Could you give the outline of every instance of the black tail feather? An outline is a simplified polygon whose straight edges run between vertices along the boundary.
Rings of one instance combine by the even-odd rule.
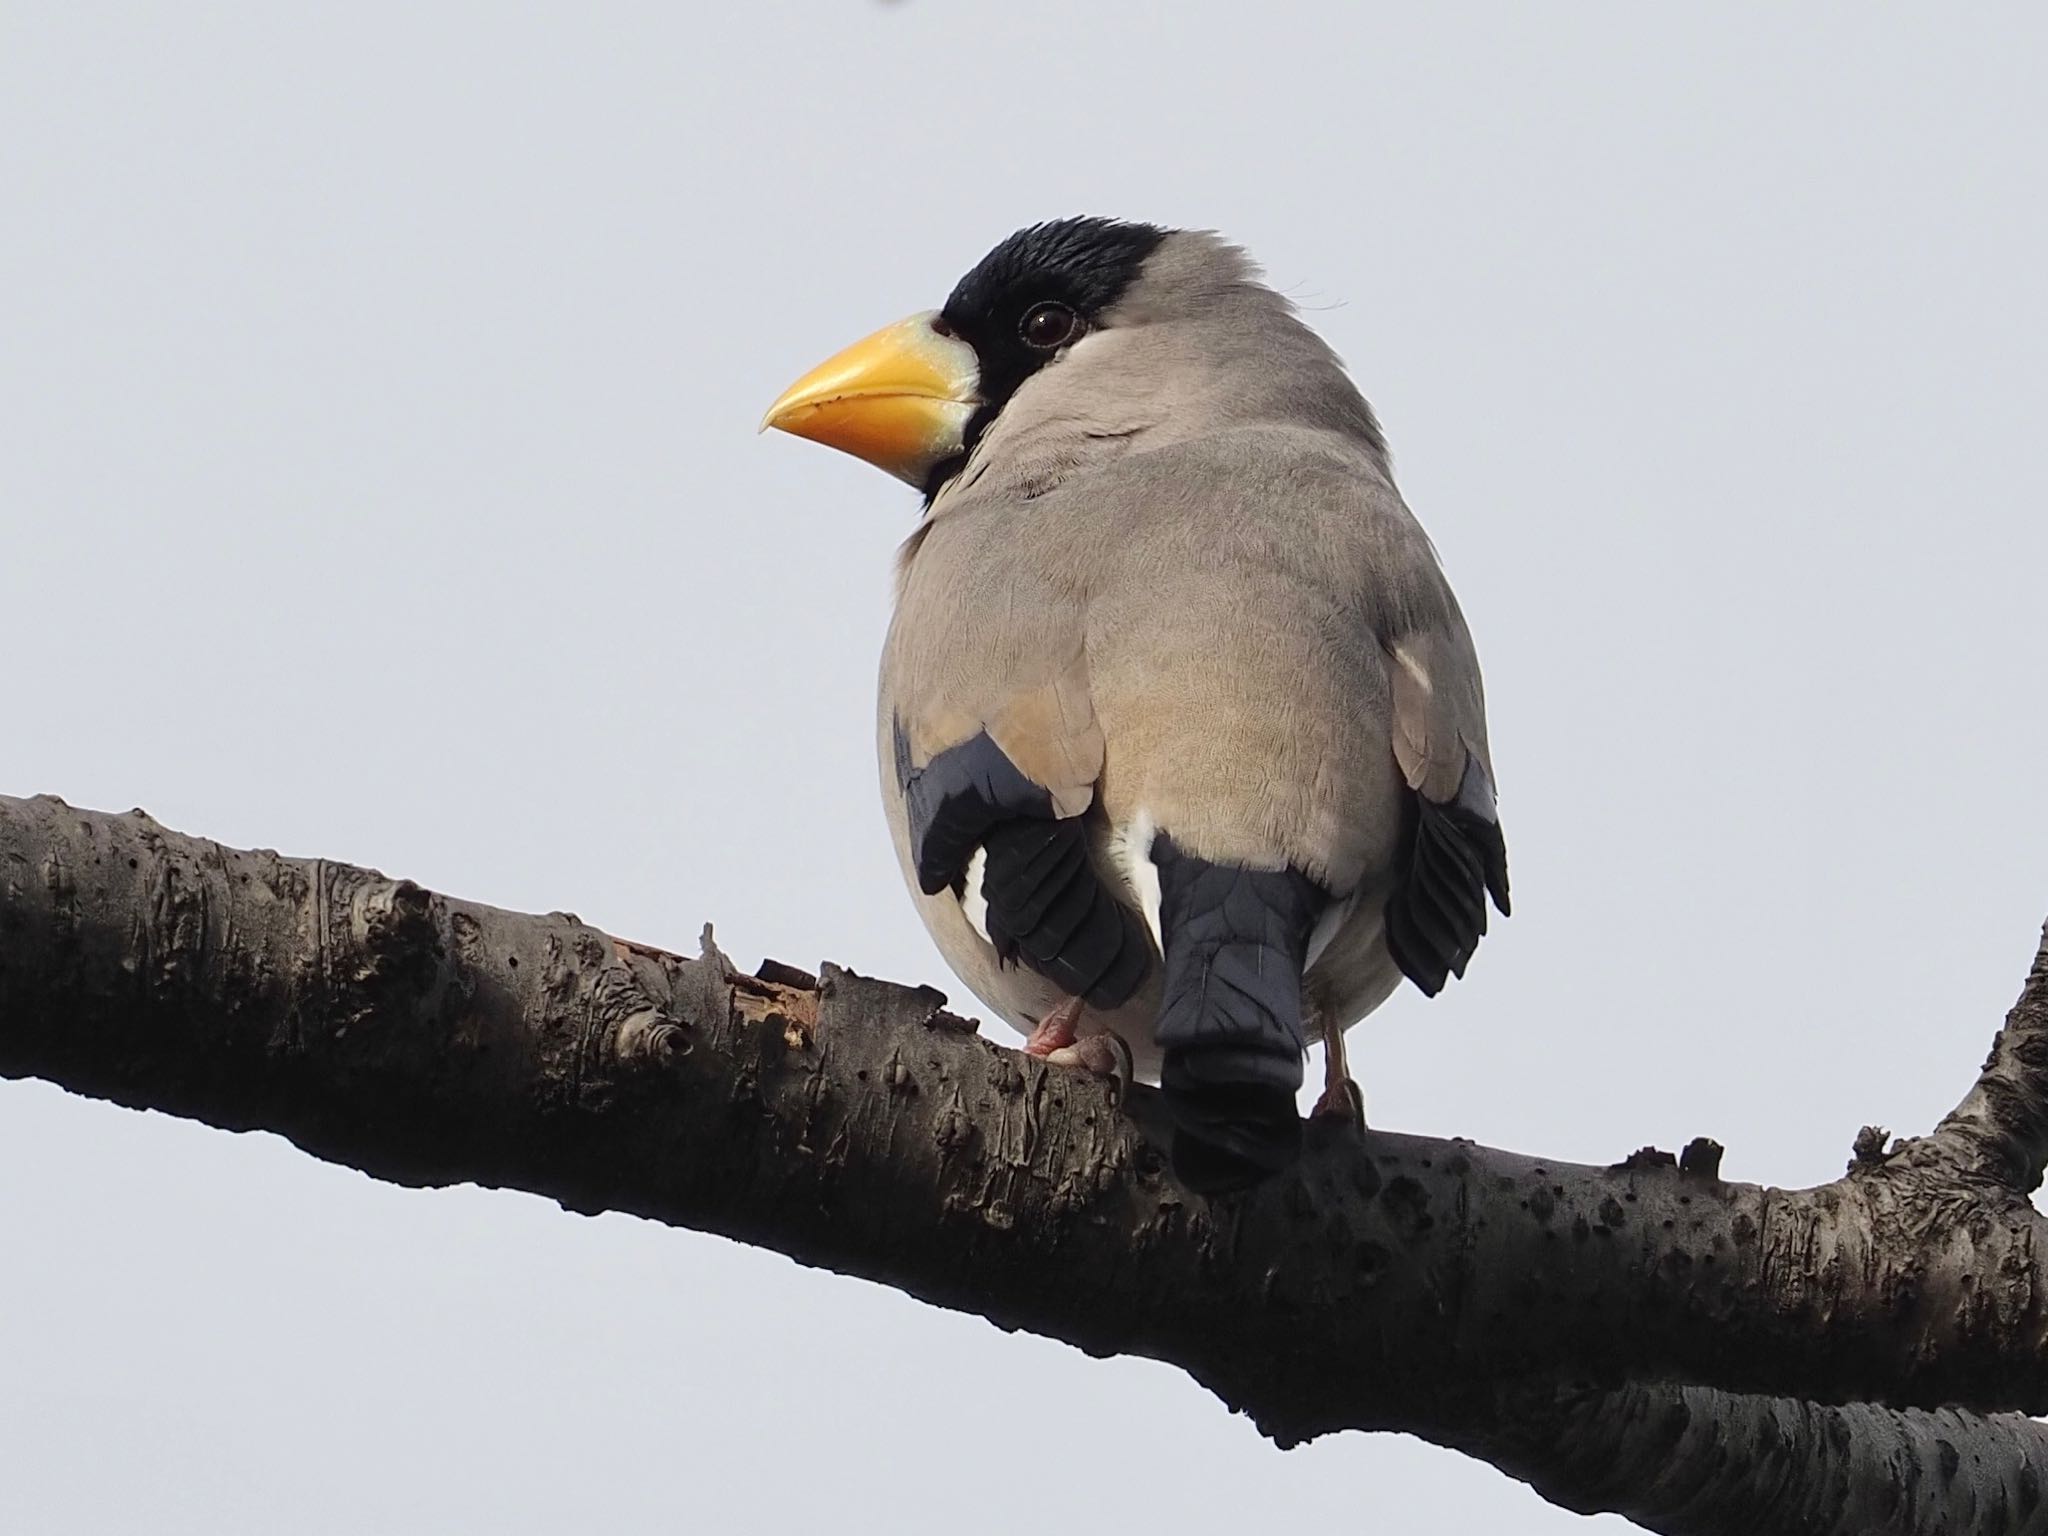
[[[1154,840],[1151,856],[1160,873],[1162,931],[1165,936],[1165,979],[1156,1037],[1164,1053],[1161,1082],[1176,1129],[1173,1157],[1177,1174],[1192,1188],[1208,1194],[1245,1186],[1284,1168],[1299,1154],[1301,1130],[1294,1099],[1303,1079],[1305,1042],[1301,989],[1309,934],[1329,895],[1295,869],[1257,870],[1212,863],[1186,853],[1163,834]]]

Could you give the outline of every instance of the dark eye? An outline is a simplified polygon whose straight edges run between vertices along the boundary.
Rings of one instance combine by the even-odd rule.
[[[1064,304],[1048,301],[1036,305],[1026,312],[1020,324],[1020,335],[1027,345],[1040,350],[1051,350],[1066,344],[1079,334],[1083,325],[1076,312]]]

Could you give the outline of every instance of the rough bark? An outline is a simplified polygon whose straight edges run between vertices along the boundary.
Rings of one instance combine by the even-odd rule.
[[[1827,1405],[1783,1397],[1737,1396],[1697,1387],[1633,1385],[1603,1393],[1529,1389],[1504,1393],[1490,1432],[1469,1442],[1447,1434],[1442,1441],[1480,1455],[1559,1505],[1586,1513],[1613,1511],[1669,1536],[1947,1533],[1951,1536],[1994,1536],[2047,1530],[2048,1437],[2034,1420],[2012,1415],[1980,1416],[1953,1409],[1900,1411],[1872,1404]]]
[[[983,1041],[929,989],[907,990],[837,970],[739,975],[712,948],[691,960],[624,945],[567,915],[524,916],[450,899],[346,865],[230,850],[127,817],[0,797],[0,1075],[44,1077],[87,1095],[285,1135],[310,1152],[407,1185],[467,1182],[544,1192],[575,1210],[618,1209],[737,1238],[1101,1353],[1136,1353],[1179,1365],[1285,1445],[1338,1428],[1404,1429],[1490,1460],[1569,1508],[1614,1510],[1667,1532],[2047,1531],[2048,1435],[2010,1411],[2048,1412],[2048,1246],[2028,1199],[2048,1142],[2048,948],[1972,1093],[1932,1136],[1887,1150],[1871,1131],[1842,1181],[1796,1192],[1721,1181],[1713,1143],[1588,1168],[1423,1137],[1320,1135],[1299,1168],[1246,1197],[1210,1203],[1177,1187],[1159,1155],[1160,1107],[1148,1089],[1113,1104],[1108,1086]]]
[[[2020,998],[2007,1019],[1975,1084],[1957,1108],[1947,1115],[1930,1138],[1941,1154],[1976,1178],[2028,1193],[2039,1186],[2048,1156],[2048,939],[2044,939]]]

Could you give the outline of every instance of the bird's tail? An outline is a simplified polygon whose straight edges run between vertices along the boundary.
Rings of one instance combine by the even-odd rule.
[[[1209,862],[1179,849],[1164,833],[1153,840],[1151,856],[1160,874],[1160,919],[1165,961],[1163,996],[1156,1036],[1164,1057],[1161,1080],[1176,1129],[1172,1159],[1179,1178],[1197,1191],[1211,1193],[1247,1186],[1289,1165],[1300,1152],[1301,1126],[1294,1103],[1303,1079],[1304,1032],[1302,980],[1310,931],[1329,897],[1318,885],[1294,869],[1260,870]]]

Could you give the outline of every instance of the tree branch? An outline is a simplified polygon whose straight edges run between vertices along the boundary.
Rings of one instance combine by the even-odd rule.
[[[2038,1168],[2042,1112],[2024,1101],[2048,993],[2048,965],[2038,964],[1983,1082],[1937,1133],[1888,1156],[1871,1146],[1840,1182],[1793,1192],[1720,1181],[1711,1143],[1595,1169],[1407,1135],[1323,1135],[1297,1170],[1238,1200],[1209,1203],[1176,1186],[1156,1150],[1164,1122],[1151,1090],[1114,1105],[1106,1085],[984,1042],[929,989],[909,991],[828,967],[820,981],[778,965],[745,978],[712,949],[693,961],[621,943],[564,914],[532,918],[446,898],[345,865],[229,850],[128,817],[0,798],[0,1075],[44,1077],[83,1093],[289,1137],[306,1150],[406,1185],[466,1182],[534,1190],[577,1210],[619,1209],[748,1241],[1101,1354],[1134,1353],[1178,1364],[1285,1444],[1338,1428],[1405,1429],[1487,1458],[1573,1508],[1614,1508],[1663,1531],[1867,1531],[1868,1522],[1786,1523],[1773,1510],[1893,1509],[1896,1530],[2035,1531],[2048,1443],[2037,1425],[1945,1410],[2048,1410],[2048,1243],[2015,1178],[1983,1178],[1984,1166]]]
[[[2031,1536],[2048,1530],[2048,1434],[2035,1421],[2014,1415],[1983,1417],[1952,1409],[1903,1411],[1870,1404],[1830,1406],[1781,1397],[1735,1396],[1706,1388],[1634,1385],[1607,1392],[1520,1388],[1501,1394],[1492,1432],[1468,1443],[1447,1435],[1442,1442],[1479,1455],[1559,1505],[1584,1513],[1613,1512],[1668,1536],[1918,1533]]]
[[[2048,929],[2044,936],[2021,996],[2009,1014],[1974,1087],[1928,1138],[1939,1154],[1976,1177],[1995,1181],[2024,1194],[2039,1186],[2048,1156]]]

